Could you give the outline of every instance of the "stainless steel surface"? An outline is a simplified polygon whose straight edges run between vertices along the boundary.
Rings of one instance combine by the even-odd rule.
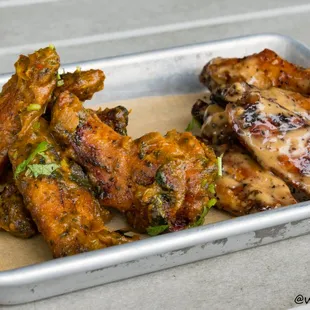
[[[15,304],[39,299],[118,280],[232,252],[273,242],[300,235],[310,232],[310,203],[303,203],[294,206],[242,217],[227,221],[151,238],[133,243],[47,262],[10,271],[0,272],[0,304]],[[202,89],[197,80],[197,76],[203,65],[211,58],[217,56],[231,57],[236,56],[241,56],[259,51],[267,47],[273,49],[287,59],[298,64],[305,66],[310,66],[310,51],[299,43],[289,38],[276,35],[260,35],[191,46],[144,54],[95,61],[79,64],[83,69],[92,68],[103,68],[107,76],[107,81],[104,93],[97,95],[93,104],[122,99],[153,95],[159,95],[195,92]],[[65,66],[65,70],[73,70],[76,65]],[[4,82],[8,76],[2,76],[0,81]]]

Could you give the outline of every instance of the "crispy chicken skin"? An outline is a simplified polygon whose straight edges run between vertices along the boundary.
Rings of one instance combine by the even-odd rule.
[[[56,77],[59,66],[59,58],[54,48],[48,47],[39,50],[27,56],[21,55],[15,65],[16,72],[11,78],[3,87],[0,97],[0,173],[5,167],[8,161],[7,153],[9,148],[14,141],[18,132],[21,130],[23,123],[23,128],[27,129],[28,126],[36,116],[42,113],[51,97],[53,91],[56,86]]]
[[[205,65],[200,75],[200,81],[212,91],[219,86],[231,84],[237,82],[245,82],[260,89],[267,89],[271,87],[277,87],[305,94],[310,95],[310,70],[299,67],[283,59],[274,52],[268,49],[262,50],[262,52],[241,58],[215,58]]]
[[[172,131],[163,137],[158,133],[150,133],[134,141],[130,137],[122,136],[100,121],[95,112],[84,109],[78,98],[66,91],[60,95],[53,109],[51,127],[56,138],[71,149],[76,160],[85,167],[92,183],[99,192],[99,198],[102,205],[112,207],[126,213],[130,224],[143,233],[149,226],[160,225],[168,225],[170,231],[182,229],[195,222],[199,217],[208,203],[210,198],[208,187],[214,180],[217,173],[215,156],[212,150],[202,144],[188,132],[182,134]]]
[[[65,73],[59,76],[63,82],[62,86],[56,88],[54,94],[58,98],[59,94],[65,91],[68,91],[74,94],[82,101],[90,100],[96,92],[100,91],[104,88],[104,84],[105,76],[102,70],[93,70],[93,69],[85,71],[81,71],[79,68],[72,73]]]
[[[66,256],[128,242],[126,238],[115,232],[111,232],[104,226],[104,222],[109,216],[109,212],[99,206],[98,202],[88,188],[87,178],[76,164],[65,157],[49,133],[47,124],[42,118],[37,126],[30,128],[17,139],[11,148],[9,154],[19,191],[23,196],[25,204],[43,237],[51,248],[54,257]],[[46,145],[45,151],[37,153],[25,169],[20,171],[20,166],[42,144]],[[53,163],[54,168],[47,172],[41,169]]]
[[[22,238],[29,238],[36,234],[37,230],[35,225],[29,213],[24,204],[23,199],[16,186],[13,177],[12,170],[5,174],[5,179],[1,181],[0,186],[0,229],[4,230],[17,237]]]
[[[231,103],[227,105],[226,109],[229,121],[240,142],[251,152],[261,165],[283,179],[289,184],[300,190],[304,191],[309,197],[310,194],[310,166],[309,155],[310,127],[309,122],[298,114],[291,111],[285,108],[286,103],[281,101],[281,97],[277,98],[272,98],[264,95],[258,88],[244,84],[232,85],[229,90]],[[238,90],[233,97],[233,89]]]
[[[223,176],[218,178],[216,182],[216,187],[217,207],[237,216],[263,211],[289,205],[296,203],[287,185],[282,180],[263,168],[251,158],[249,154],[239,146],[234,145],[226,148],[223,157]]]

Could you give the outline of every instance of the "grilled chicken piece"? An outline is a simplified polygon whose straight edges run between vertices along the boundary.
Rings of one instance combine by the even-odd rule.
[[[128,242],[126,238],[115,232],[111,232],[105,227],[104,222],[109,216],[109,212],[99,206],[98,202],[94,197],[87,183],[87,178],[79,166],[66,158],[49,133],[46,121],[41,119],[37,125],[23,132],[10,149],[9,155],[13,168],[18,188],[23,196],[25,204],[43,237],[51,248],[54,257],[60,257],[103,248]]]
[[[204,142],[206,139],[208,144],[212,143],[218,157],[224,153],[222,160],[223,176],[216,179],[216,192],[217,200],[216,207],[224,210],[234,215],[238,216],[261,211],[271,209],[296,203],[287,185],[280,179],[260,166],[238,143],[236,136],[231,126],[228,121],[228,116],[225,110],[216,104],[209,103],[205,102],[204,113],[202,103],[196,102],[192,111],[197,111],[199,106],[201,109],[199,115],[204,115],[204,122],[201,131],[201,135]]]
[[[13,175],[12,171],[9,171],[5,176],[0,185],[0,229],[4,230],[17,237],[22,238],[29,238],[36,234],[37,230],[35,225],[28,211],[24,205],[23,199],[16,186],[14,182]]]
[[[230,84],[237,82],[245,82],[260,89],[267,89],[271,87],[277,87],[305,94],[310,95],[310,70],[299,67],[283,59],[274,52],[268,49],[262,50],[262,52],[241,58],[215,58],[205,65],[200,75],[200,81],[213,92],[217,87]]]
[[[129,221],[135,228],[142,232],[151,226],[165,225],[168,231],[179,230],[194,224],[200,217],[207,207],[211,205],[208,187],[214,180],[217,173],[215,155],[211,149],[203,145],[189,133],[182,134],[172,131],[163,137],[158,133],[150,133],[134,141],[129,137],[120,135],[106,125],[102,123],[94,111],[84,109],[78,98],[66,91],[60,95],[53,109],[51,127],[58,140],[71,148],[77,161],[85,167],[92,183],[99,192],[99,197],[102,205],[112,207],[126,213]]]
[[[310,163],[309,159],[310,149],[310,126],[308,121],[296,113],[292,112],[284,107],[287,103],[282,101],[281,97],[277,98],[271,98],[257,88],[249,86],[246,84],[233,85],[227,92],[230,92],[230,101],[233,101],[226,108],[231,125],[241,143],[252,153],[261,165],[283,179],[294,187],[303,191],[309,196],[310,194]],[[233,89],[237,89],[236,96],[233,95]]]
[[[79,68],[72,73],[65,73],[60,76],[60,81],[58,81],[58,85],[62,85],[55,89],[54,95],[57,97],[64,91],[68,91],[74,94],[82,101],[90,100],[96,92],[100,91],[104,88],[104,84],[105,76],[102,70],[93,70],[93,69],[85,71],[81,71]]]
[[[217,179],[216,184],[217,207],[237,216],[263,211],[289,205],[296,203],[287,185],[279,178],[275,176],[270,172],[264,169],[251,158],[249,154],[240,147],[231,145],[227,147],[222,160],[223,164],[223,176]]]
[[[26,130],[33,120],[45,110],[47,104],[51,97],[53,91],[56,86],[56,81],[57,71],[59,67],[59,58],[54,48],[47,47],[27,56],[21,55],[15,65],[16,72],[11,78],[3,87],[0,97],[0,174],[6,166],[8,162],[7,152],[9,148],[16,138],[16,136],[22,127]]]
[[[110,127],[116,132],[124,136],[128,135],[127,134],[128,118],[129,113],[127,109],[125,107],[121,106],[117,106],[117,107],[109,109],[110,108],[106,108],[103,110],[99,109],[96,113],[100,120],[104,123]]]

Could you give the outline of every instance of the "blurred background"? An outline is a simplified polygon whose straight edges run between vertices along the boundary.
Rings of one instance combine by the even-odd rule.
[[[51,43],[55,45],[61,56],[63,63],[69,63],[86,60],[182,45],[262,32],[274,32],[289,35],[306,44],[310,44],[308,25],[310,10],[310,2],[305,0],[262,0],[258,1],[240,0],[233,1],[227,0],[208,1],[204,0],[158,0],[154,1],[136,0],[127,1],[121,0],[91,0],[0,0],[0,73],[13,72],[13,64],[20,53],[26,53]]]

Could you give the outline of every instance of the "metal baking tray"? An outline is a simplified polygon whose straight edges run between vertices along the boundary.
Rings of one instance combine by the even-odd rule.
[[[217,223],[159,236],[119,246],[50,261],[17,269],[0,272],[0,304],[4,305],[28,302],[74,291],[164,269],[261,245],[305,234],[310,232],[310,203],[306,202],[287,207],[232,219]],[[85,69],[92,68],[103,68],[107,77],[105,90],[102,94],[97,95],[93,104],[146,96],[198,92],[204,89],[198,82],[198,75],[204,64],[213,57],[220,56],[226,57],[241,56],[269,48],[274,50],[290,61],[306,67],[310,67],[310,50],[298,42],[288,37],[274,34],[263,34],[194,45],[134,55],[99,60],[65,66],[66,71],[74,70],[77,64]],[[4,83],[9,76],[0,76],[0,83]]]

